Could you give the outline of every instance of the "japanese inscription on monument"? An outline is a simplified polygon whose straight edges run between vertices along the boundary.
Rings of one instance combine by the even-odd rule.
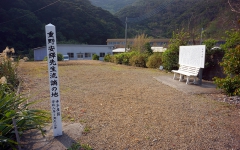
[[[59,88],[59,82],[58,69],[57,54],[56,37],[56,33],[55,26],[51,24],[49,24],[45,26],[46,34],[46,40],[47,58],[48,66],[49,78],[50,94],[51,108],[52,118],[53,132],[54,136],[58,136],[62,135],[62,130],[61,111],[60,97]]]
[[[191,46],[180,46],[179,57],[179,64],[181,64],[191,66],[197,67],[204,68],[205,62],[205,56],[206,46],[204,45],[195,45]]]

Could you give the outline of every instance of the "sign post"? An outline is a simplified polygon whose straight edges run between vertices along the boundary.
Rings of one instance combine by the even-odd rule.
[[[61,106],[60,99],[59,84],[58,67],[57,54],[56,37],[56,33],[55,26],[51,24],[49,24],[45,26],[46,36],[46,41],[47,55],[48,69],[49,77],[50,95],[51,107],[52,119],[53,135],[56,136],[61,136],[62,134],[62,130],[61,111]]]

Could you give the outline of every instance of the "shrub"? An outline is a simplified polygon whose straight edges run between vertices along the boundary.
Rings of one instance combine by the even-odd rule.
[[[149,55],[149,56],[153,54],[153,50],[151,48],[151,44],[149,42],[144,45],[145,53]]]
[[[48,57],[46,55],[43,60],[43,61],[47,61],[48,59]]]
[[[140,53],[146,53],[150,55],[154,52],[152,50],[151,48],[150,39],[152,39],[145,34],[140,34],[142,35],[137,35],[133,40],[133,44],[131,50],[134,50]]]
[[[17,88],[19,83],[19,79],[18,79],[16,71],[17,71],[17,67],[18,63],[17,62],[13,63],[10,59],[7,59],[3,60],[0,64],[0,78],[4,76],[6,78],[8,86],[13,90]]]
[[[139,54],[139,52],[133,51],[124,53],[120,54],[122,55],[122,60],[123,58],[122,63],[122,64],[126,65],[130,65],[130,59],[135,55]]]
[[[166,70],[169,71],[173,70],[178,68],[179,52],[179,46],[182,46],[187,45],[189,37],[189,34],[185,32],[184,33],[182,29],[179,33],[174,33],[173,31],[173,36],[171,40],[167,50],[163,53],[163,65]]]
[[[104,56],[104,61],[107,62],[112,62],[112,55],[108,54]]]
[[[165,70],[170,71],[176,69],[178,69],[179,65],[178,66],[179,58],[179,51],[171,50],[172,49],[167,49],[163,54],[162,58],[163,62],[163,66]]]
[[[1,133],[0,140],[0,148],[3,149],[11,149],[9,148],[15,149],[16,144],[18,144],[15,140],[15,134],[14,130],[13,119],[15,119],[16,123],[17,129],[20,134],[29,129],[38,129],[43,132],[42,128],[44,124],[48,121],[49,121],[49,115],[50,114],[45,111],[39,110],[34,110],[28,109],[28,106],[32,104],[32,103],[28,104],[26,103],[26,99],[20,97],[22,96],[16,96],[15,92],[8,88],[6,84],[2,85],[0,85],[0,129]]]
[[[92,59],[93,60],[99,60],[99,56],[97,54],[93,54]]]
[[[223,67],[224,71],[224,73],[228,76],[225,78],[214,78],[214,82],[215,82],[218,88],[222,89],[229,95],[240,95],[240,31],[235,31],[231,32],[227,32],[228,36],[228,37],[225,44],[221,47],[225,50],[225,56],[224,54],[223,61],[219,64]]]
[[[27,55],[29,59],[29,60],[33,61],[34,59],[34,51],[35,50],[31,49],[29,50],[29,54]]]
[[[29,58],[27,57],[23,57],[23,59],[25,62],[29,60]]]
[[[44,111],[40,110],[34,110],[28,109],[28,106],[32,104],[32,103],[27,104],[26,100],[19,95],[15,93],[17,88],[19,85],[19,80],[16,73],[17,69],[17,63],[12,63],[10,59],[6,59],[0,63],[0,74],[1,78],[0,91],[0,149],[10,149],[15,149],[16,144],[18,144],[15,140],[15,134],[13,122],[13,118],[16,122],[17,129],[20,135],[23,131],[36,128],[41,130],[42,132],[42,126],[49,120],[48,113]]]
[[[214,78],[215,82],[217,85],[217,87],[224,90],[224,92],[230,96],[235,95],[240,95],[240,75],[237,75],[233,77],[228,76],[225,78]]]
[[[130,51],[132,52],[128,52],[116,54],[111,56],[111,60],[113,60],[110,62],[113,62],[117,64],[131,65],[130,64],[130,59],[135,55],[139,53],[140,52],[134,51]]]
[[[118,64],[122,64],[123,60],[123,54],[121,53],[119,54],[114,55],[113,60],[114,58],[113,62],[114,60],[114,63]]]
[[[127,65],[129,65],[129,61],[131,57],[130,53],[126,52],[128,53],[122,53],[123,57],[122,55],[123,61],[122,59],[122,64]]]
[[[63,61],[64,59],[63,55],[60,53],[58,53],[57,56],[57,60],[59,61]]]
[[[59,61],[63,61],[64,59],[63,55],[60,53],[58,53],[57,56],[57,60]],[[43,60],[43,61],[47,61],[48,59],[48,57],[46,55]]]
[[[216,44],[217,41],[213,39],[210,39],[206,40],[202,43],[206,45],[206,49],[205,64],[204,69],[207,70],[205,69],[213,67],[217,64],[215,64],[213,59],[213,55],[222,51],[221,49],[217,49],[213,50],[212,49]]]
[[[138,54],[132,56],[130,60],[130,65],[138,67],[146,67],[146,64],[148,56],[147,54],[138,53]]]
[[[160,53],[154,53],[154,54],[148,57],[148,60],[146,66],[149,68],[159,68],[159,67],[162,63],[162,54]]]
[[[86,144],[85,144],[76,143],[72,144],[70,148],[66,149],[69,150],[93,150],[90,145]]]

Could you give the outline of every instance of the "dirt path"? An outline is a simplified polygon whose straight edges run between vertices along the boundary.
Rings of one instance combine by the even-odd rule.
[[[69,62],[59,62],[60,89],[63,121],[71,123],[80,123],[91,132],[81,135],[79,143],[88,144],[97,150],[115,149],[123,150],[176,149],[240,149],[240,110],[228,104],[215,101],[206,95],[192,95],[181,92],[157,81],[154,77],[166,74],[158,70],[131,67],[95,61],[69,61]],[[46,62],[27,62],[20,64],[21,71],[21,75],[24,79],[24,93],[29,92],[30,100],[42,100],[35,108],[50,110],[49,98],[47,64]]]

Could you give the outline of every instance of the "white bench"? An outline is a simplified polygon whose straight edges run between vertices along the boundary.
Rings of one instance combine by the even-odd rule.
[[[174,75],[173,79],[175,80],[176,78],[176,74],[180,74],[179,81],[183,81],[185,75],[186,77],[187,75],[187,79],[186,84],[189,84],[190,77],[194,77],[194,79],[193,83],[195,84],[196,82],[196,78],[199,72],[200,68],[201,67],[195,67],[191,66],[183,65],[180,64],[180,66],[178,70],[173,70],[171,71],[175,74]]]

